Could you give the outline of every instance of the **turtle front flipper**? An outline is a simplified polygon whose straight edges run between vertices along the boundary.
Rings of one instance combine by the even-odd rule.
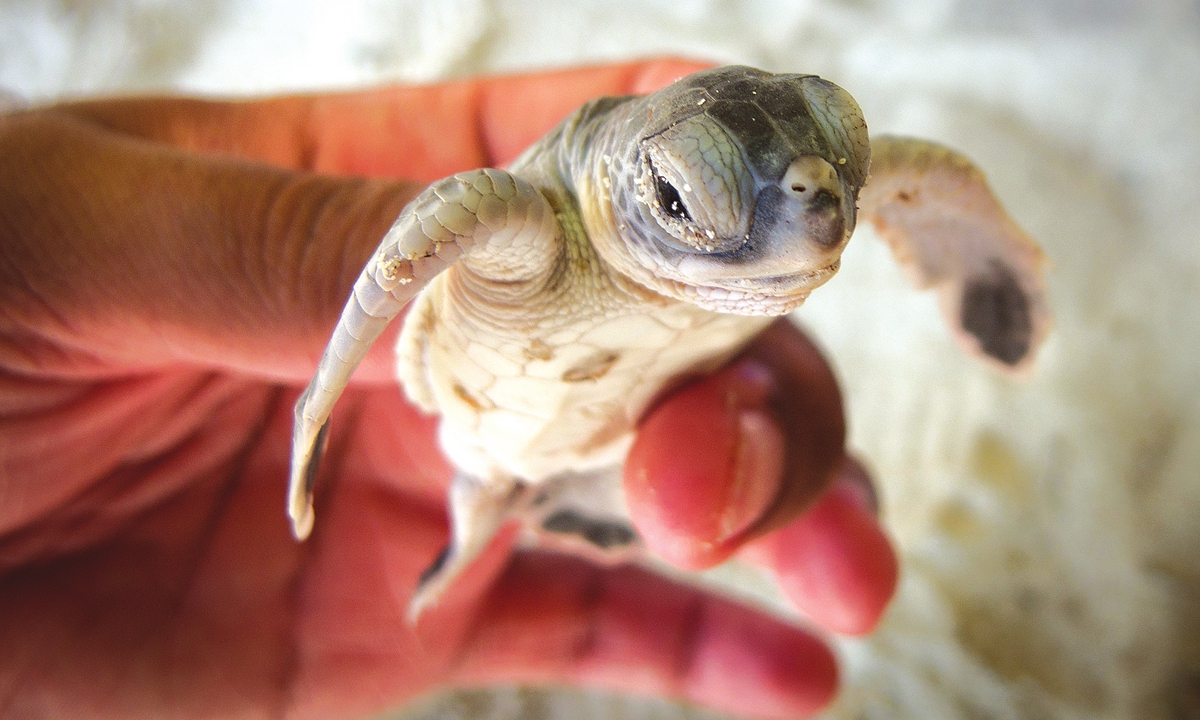
[[[1046,262],[1040,249],[1007,214],[990,189],[983,174],[971,161],[954,151],[927,141],[887,136],[872,138],[870,176],[859,196],[859,216],[870,221],[919,289],[936,288],[941,305],[955,339],[965,350],[1006,371],[1019,372],[1028,368],[1051,326],[1043,268]]]
[[[296,404],[287,510],[295,537],[303,541],[311,532],[313,521],[313,485],[330,414],[350,378],[384,328],[431,279],[462,257],[467,266],[489,278],[508,283],[534,282],[552,273],[559,232],[552,207],[534,186],[502,170],[482,169],[457,174],[432,184],[404,208],[361,273],[319,363],[315,376]]]

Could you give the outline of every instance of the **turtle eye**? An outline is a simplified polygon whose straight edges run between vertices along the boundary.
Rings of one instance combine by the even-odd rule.
[[[655,174],[655,188],[658,202],[664,213],[670,217],[679,220],[692,220],[691,216],[683,202],[677,189],[665,178],[660,175]]]

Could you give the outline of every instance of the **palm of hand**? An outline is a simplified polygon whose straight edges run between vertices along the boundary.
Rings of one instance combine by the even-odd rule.
[[[202,118],[186,102],[168,106],[161,123],[142,125],[138,103],[79,105],[57,131],[75,165],[60,207],[81,206],[75,218],[102,216],[83,245],[61,227],[16,250],[3,303],[4,446],[0,448],[0,644],[0,713],[111,716],[283,714],[333,718],[374,712],[435,686],[500,680],[590,682],[642,692],[687,696],[696,701],[768,716],[812,709],[826,701],[835,681],[831,658],[819,641],[750,611],[633,569],[601,570],[576,561],[535,554],[508,561],[511,533],[493,547],[445,603],[414,629],[402,613],[417,576],[445,542],[444,489],[450,472],[435,448],[434,420],[417,414],[388,380],[387,342],[380,342],[335,414],[317,535],[305,546],[291,541],[281,509],[291,438],[291,408],[356,271],[400,204],[394,186],[359,185],[352,200],[312,178],[274,188],[243,231],[295,238],[271,223],[307,192],[321,196],[314,213],[294,221],[319,228],[369,205],[376,220],[340,228],[354,246],[283,245],[286,270],[245,257],[241,244],[204,250],[199,266],[234,271],[205,279],[161,265],[172,249],[187,249],[194,226],[174,227],[180,215],[211,232],[221,214],[203,212],[203,203],[236,206],[246,195],[220,173],[280,174],[273,169],[180,154],[176,146],[334,173],[396,174],[425,181],[463,168],[502,163],[585,97],[628,90],[679,67],[595,71],[589,82],[559,78],[566,95],[543,88],[521,124],[479,109],[511,88],[440,90],[459,103],[414,122],[405,109],[437,107],[428,90],[394,91],[402,97],[346,97],[294,106],[307,114],[302,133],[254,139],[253,132],[238,135],[238,106],[219,108],[230,117]],[[144,172],[176,164],[208,163],[193,187],[161,190],[172,211],[155,214],[156,189],[144,190]],[[894,585],[876,542],[860,575],[877,575],[861,614],[869,627]],[[139,143],[127,187],[112,173],[87,173],[130,135],[166,144]],[[63,289],[64,263],[52,262],[56,242],[88,272]],[[114,193],[146,211],[111,218]],[[277,291],[272,279],[306,276],[327,278]],[[405,135],[371,134],[372,122],[404,127]],[[752,703],[741,697],[747,683],[764,692]],[[79,126],[81,116],[125,135]],[[479,113],[454,126],[468,103]],[[282,101],[271,112],[286,116],[291,106]]]

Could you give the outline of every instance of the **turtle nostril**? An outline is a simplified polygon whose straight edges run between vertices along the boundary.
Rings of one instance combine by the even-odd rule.
[[[818,156],[802,156],[797,158],[789,165],[779,182],[779,187],[786,194],[804,204],[819,200],[813,196],[823,192],[829,192],[839,187],[839,179],[835,168],[828,162]]]

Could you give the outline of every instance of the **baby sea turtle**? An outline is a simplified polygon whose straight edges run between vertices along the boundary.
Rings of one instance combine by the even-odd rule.
[[[626,553],[640,544],[624,506],[619,473],[637,422],[655,395],[675,378],[718,369],[776,316],[792,311],[834,274],[860,213],[872,222],[919,287],[937,289],[954,336],[966,350],[1007,371],[1026,368],[1049,328],[1041,252],[998,205],[979,170],[953,151],[917,139],[870,138],[859,107],[844,89],[813,75],[769,73],[737,65],[696,73],[648,96],[607,97],[587,103],[504,170],[478,168],[433,183],[402,211],[357,281],[312,382],[296,404],[288,511],[297,539],[311,532],[313,484],[333,405],[373,341],[411,299],[397,348],[397,373],[410,400],[440,418],[441,447],[457,469],[448,494],[453,538],[422,578],[408,610],[414,618],[483,550],[505,520],[516,517],[532,532],[571,539],[600,553]]]

